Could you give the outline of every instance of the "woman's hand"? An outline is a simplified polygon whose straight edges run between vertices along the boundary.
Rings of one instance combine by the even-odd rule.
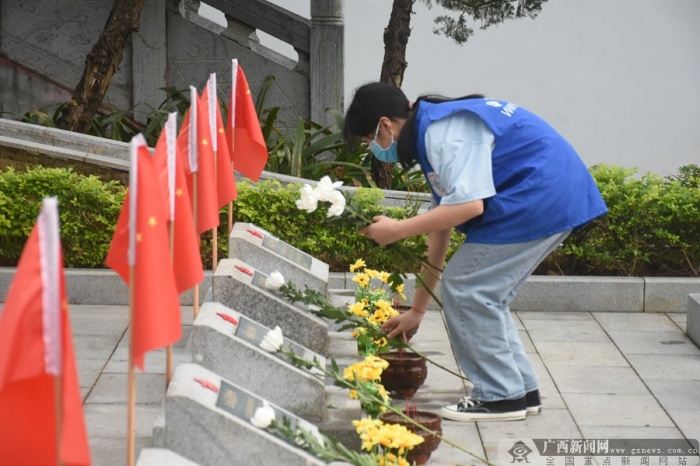
[[[359,233],[372,239],[380,245],[387,245],[404,238],[401,235],[401,229],[398,221],[385,216],[377,216],[373,218],[373,223],[360,229]]]
[[[389,339],[405,333],[419,325],[422,320],[424,314],[413,309],[409,311],[393,317],[383,323],[381,328],[386,332]]]

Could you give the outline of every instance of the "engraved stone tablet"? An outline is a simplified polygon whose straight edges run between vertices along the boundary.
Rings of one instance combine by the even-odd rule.
[[[229,237],[229,257],[246,263],[267,274],[277,271],[283,275],[286,281],[292,280],[295,285],[302,291],[306,285],[311,289],[325,294],[327,291],[329,275],[329,269],[328,265],[281,240],[265,230],[250,223],[236,222]]]
[[[319,422],[324,419],[325,401],[325,383],[323,379],[305,369],[299,368],[290,363],[281,352],[269,353],[261,348],[260,344],[270,329],[255,321],[217,302],[206,302],[202,306],[196,319],[193,324],[192,339],[193,360],[223,377],[293,413],[310,421]],[[282,348],[291,350],[308,361],[318,360],[322,367],[326,364],[324,357],[284,337]],[[280,387],[295,387],[291,391]]]

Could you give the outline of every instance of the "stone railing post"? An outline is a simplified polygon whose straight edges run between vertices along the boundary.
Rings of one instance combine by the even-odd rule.
[[[158,108],[168,95],[162,89],[167,86],[167,61],[166,0],[146,0],[141,16],[139,31],[132,34],[132,78],[133,82],[132,97],[132,104],[134,108],[134,116],[136,120],[145,123],[147,115],[151,108]]]
[[[333,115],[329,110],[343,111],[344,81],[343,77],[344,65],[344,41],[343,0],[311,0],[310,68],[310,104],[311,120],[323,125],[334,123]]]

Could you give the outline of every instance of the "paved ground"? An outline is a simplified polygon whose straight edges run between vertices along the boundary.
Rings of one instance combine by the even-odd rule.
[[[532,439],[700,439],[700,350],[685,336],[685,314],[530,312],[518,312],[516,316],[521,336],[539,375],[542,387],[544,414],[523,421],[466,423],[443,421],[443,433],[445,437],[498,465],[515,463],[509,451],[518,440],[532,446]],[[125,461],[128,309],[122,306],[85,306],[70,306],[84,408],[94,466],[124,465]],[[161,350],[147,355],[145,373],[137,373],[137,397],[136,426],[137,450],[150,445],[153,423],[160,414],[164,391],[165,353]],[[415,397],[419,409],[436,410],[464,395],[465,389],[460,379],[434,366],[429,369],[428,380]],[[440,311],[429,311],[414,342],[416,349],[444,364],[456,368]],[[525,457],[531,464],[565,465],[604,464],[616,465],[697,464],[697,458],[668,455],[666,463],[655,455],[650,458],[611,456],[606,464],[604,456],[587,460],[581,456],[568,463],[564,456],[545,458],[534,452]],[[481,463],[465,453],[443,442],[430,459],[430,465],[464,465]],[[186,343],[191,329],[192,309],[187,307],[183,309],[184,337],[174,348],[175,362],[191,360]]]

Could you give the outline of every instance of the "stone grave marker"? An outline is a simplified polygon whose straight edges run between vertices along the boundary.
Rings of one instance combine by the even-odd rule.
[[[159,446],[204,466],[237,465],[285,465],[294,466],[325,465],[326,463],[295,446],[287,440],[274,434],[272,430],[255,427],[250,420],[257,408],[263,406],[264,399],[196,364],[183,363],[176,368],[165,396],[165,421],[162,439],[164,444]],[[286,417],[295,428],[302,428],[311,432],[319,432],[316,426],[269,402],[275,413],[275,419],[279,421]]]
[[[212,300],[222,304],[269,328],[280,326],[285,336],[291,340],[318,354],[327,355],[328,347],[328,322],[314,315],[304,305],[294,305],[264,287],[267,275],[255,269],[248,264],[236,259],[222,259],[213,275]]]
[[[277,238],[265,230],[251,223],[236,222],[229,236],[229,257],[240,260],[268,274],[278,270],[287,280],[291,279],[300,290],[304,290],[305,286],[326,295],[328,289],[329,271],[329,266],[325,263]]]
[[[202,306],[193,326],[191,341],[194,361],[224,378],[297,415],[314,422],[324,421],[325,391],[324,379],[291,364],[280,352],[270,353],[261,348],[260,344],[265,336],[271,329],[217,302],[206,302]],[[321,366],[325,367],[325,358],[294,342],[285,338],[282,348],[290,350],[309,361],[318,360]]]

